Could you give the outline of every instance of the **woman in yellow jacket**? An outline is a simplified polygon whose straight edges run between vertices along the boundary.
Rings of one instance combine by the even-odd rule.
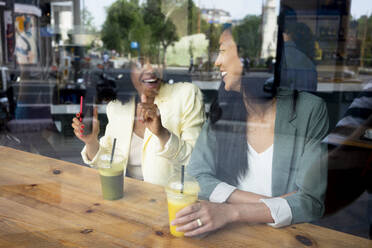
[[[137,96],[133,96],[129,101],[125,102],[114,100],[108,103],[106,112],[108,119],[105,135],[98,141],[99,126],[96,109],[94,113],[93,130],[90,135],[82,135],[83,125],[77,118],[73,119],[72,127],[76,136],[86,144],[81,153],[85,163],[94,167],[100,154],[111,149],[115,137],[116,139],[116,152],[127,158],[127,163],[125,175],[156,184],[165,185],[168,178],[175,168],[182,164],[187,164],[191,153],[205,119],[204,114],[204,107],[201,92],[195,85],[188,83],[165,84],[158,78],[150,63],[143,66],[132,66],[131,79],[133,85],[137,92]]]

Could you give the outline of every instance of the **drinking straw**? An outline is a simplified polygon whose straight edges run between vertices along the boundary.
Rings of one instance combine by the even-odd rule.
[[[111,154],[110,165],[110,167],[113,161],[114,152],[116,144],[116,138],[114,138],[112,150]]]
[[[181,194],[183,194],[184,188],[184,176],[185,170],[184,172],[185,167],[183,164],[181,167]]]
[[[82,117],[83,107],[83,96],[81,96],[80,99],[80,121],[82,121]]]

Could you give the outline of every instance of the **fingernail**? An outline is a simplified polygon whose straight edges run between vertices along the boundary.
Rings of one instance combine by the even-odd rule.
[[[76,116],[79,117],[80,117],[80,113],[77,113]]]
[[[85,130],[80,130],[81,133],[85,132],[83,131]]]
[[[82,125],[81,128],[84,128],[86,126]]]
[[[85,135],[81,135],[79,136],[83,138],[84,136]]]

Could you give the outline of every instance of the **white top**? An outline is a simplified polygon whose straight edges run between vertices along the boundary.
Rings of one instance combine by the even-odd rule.
[[[239,178],[239,183],[237,188],[244,191],[254,192],[254,193],[270,197],[272,196],[272,170],[273,148],[272,144],[266,151],[259,153],[256,152],[253,147],[248,144],[248,148],[247,157],[249,167],[246,174],[241,178]]]
[[[248,169],[246,175],[239,179],[238,189],[270,197],[272,197],[272,171],[273,149],[273,144],[265,151],[261,153],[257,153],[248,143],[247,159],[248,163]],[[263,199],[259,200],[264,203],[270,210],[271,215],[275,223],[267,223],[274,227],[280,227],[290,225],[292,220],[292,213],[288,203],[284,198],[278,197],[275,198]],[[236,187],[222,182],[216,186],[209,198],[210,202],[217,202],[221,203],[227,200]]]
[[[127,176],[141,180],[143,180],[143,175],[141,165],[141,159],[142,149],[143,139],[138,136],[133,132],[132,133],[131,143],[130,146],[129,155],[126,173],[126,177]]]

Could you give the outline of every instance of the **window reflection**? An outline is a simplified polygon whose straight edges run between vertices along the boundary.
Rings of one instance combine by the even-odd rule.
[[[157,78],[167,85],[189,82],[199,87],[203,95],[206,115],[210,118],[219,118],[221,113],[213,112],[217,99],[222,97],[220,104],[222,109],[229,104],[230,94],[222,95],[218,92],[230,78],[250,82],[246,91],[258,97],[272,96],[276,89],[295,90],[301,94],[305,91],[322,98],[326,104],[329,117],[329,131],[322,143],[328,146],[329,183],[325,202],[327,215],[316,224],[365,237],[369,235],[371,222],[366,213],[371,213],[370,174],[371,154],[371,95],[370,84],[372,77],[372,5],[367,0],[262,0],[238,1],[176,0],[92,1],[17,0],[13,1],[0,1],[1,38],[0,43],[0,129],[0,144],[31,152],[77,163],[83,165],[80,153],[83,145],[74,135],[71,120],[80,109],[80,100],[82,95],[89,106],[97,105],[100,128],[100,137],[104,135],[107,124],[107,105],[115,99],[125,102],[138,94],[133,84],[133,70],[141,70],[148,65],[152,67]],[[233,61],[224,55],[226,47],[218,45],[221,35],[225,29],[230,29],[236,47]],[[232,73],[226,76],[220,74],[221,64],[231,67]],[[232,118],[233,112],[225,118]],[[237,86],[232,83],[229,87],[233,88]],[[357,228],[349,223],[357,223]]]

